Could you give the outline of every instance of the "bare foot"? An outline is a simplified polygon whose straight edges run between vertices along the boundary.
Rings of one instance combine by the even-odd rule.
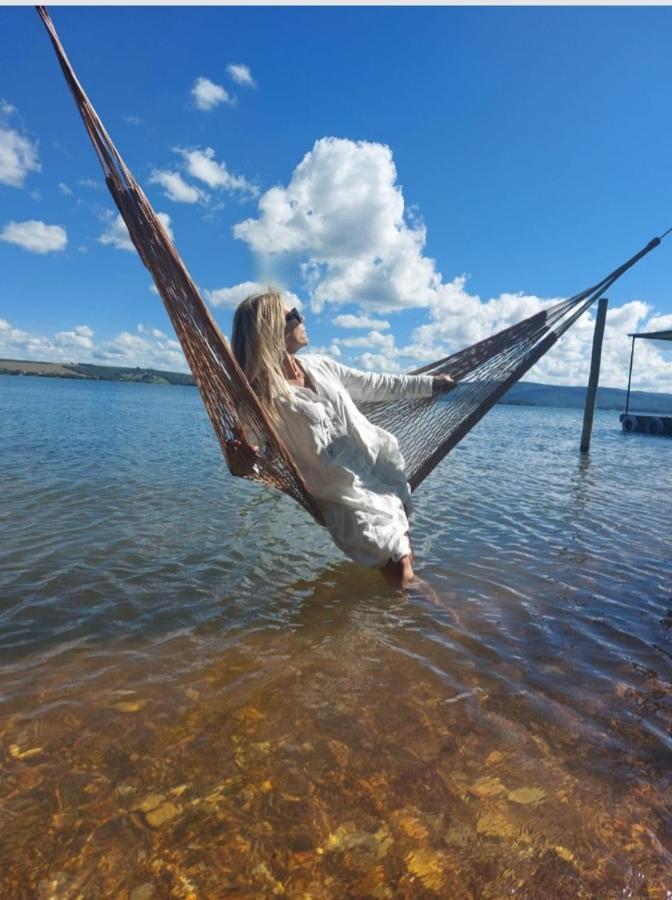
[[[412,584],[415,578],[411,563],[411,557],[408,555],[397,561],[391,560],[381,569],[383,575],[389,582],[401,587],[405,588]]]

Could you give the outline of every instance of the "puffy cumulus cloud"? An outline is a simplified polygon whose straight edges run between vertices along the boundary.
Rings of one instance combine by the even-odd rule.
[[[363,315],[342,314],[337,316],[331,320],[333,324],[340,328],[351,329],[386,329],[390,327],[390,323],[386,320],[376,319]]]
[[[131,252],[135,252],[135,248],[129,235],[128,230],[124,221],[120,214],[107,213],[105,217],[108,221],[105,229],[98,239],[99,243]],[[174,237],[171,226],[171,220],[168,214],[160,212],[156,214],[172,241]]]
[[[22,188],[26,178],[30,172],[41,172],[41,165],[39,160],[37,143],[32,141],[26,136],[14,129],[7,127],[0,127],[0,183],[13,187]]]
[[[198,77],[194,83],[191,90],[191,94],[196,108],[202,111],[209,111],[215,108],[221,104],[235,105],[236,100],[221,86],[216,84],[206,77]]]
[[[365,352],[360,356],[359,361],[360,365],[367,371],[385,372],[396,373],[402,371],[401,367],[397,361],[384,354],[378,354],[369,352]]]
[[[294,170],[287,186],[274,186],[258,199],[258,215],[236,224],[233,233],[258,255],[262,270],[271,272],[277,260],[285,273],[294,264],[298,283],[309,293],[312,307],[318,311],[328,304],[358,303],[359,316],[335,316],[331,323],[342,328],[366,327],[367,335],[333,339],[347,357],[362,368],[392,371],[408,369],[447,355],[499,331],[562,299],[509,292],[485,300],[468,290],[465,275],[445,282],[434,261],[424,255],[426,232],[421,220],[407,212],[390,149],[379,144],[324,137],[319,139]],[[627,332],[664,327],[669,317],[651,316],[651,309],[640,301],[632,301],[609,311],[603,349],[601,385],[623,387],[627,382],[630,343]],[[527,375],[527,379],[559,384],[586,384],[589,370],[594,319],[586,314]],[[633,374],[638,387],[661,391],[672,390],[672,370],[666,354],[649,341],[636,349],[643,363]],[[400,346],[371,312],[392,312],[411,307],[426,309],[426,318]],[[355,358],[349,351],[362,350]]]
[[[367,310],[389,311],[428,305],[441,285],[441,276],[436,270],[434,261],[422,255],[427,231],[422,223],[405,215],[404,200],[390,149],[382,144],[324,137],[317,141],[296,168],[287,187],[276,186],[265,192],[259,200],[259,216],[236,224],[234,234],[262,256],[286,254],[296,258],[314,309],[319,311],[327,303],[341,304],[355,302]]]
[[[7,320],[0,319],[0,357],[59,362],[71,362],[82,350],[87,351],[92,349],[94,332],[89,326],[83,325],[76,326],[73,330],[57,332],[53,337],[34,334],[11,325]]]
[[[232,79],[237,83],[245,86],[254,87],[256,86],[249,67],[244,64],[240,63],[238,64],[230,64],[227,66],[227,70]]]
[[[58,187],[61,192],[67,196],[72,195],[73,191],[65,182],[59,182]]]
[[[92,358],[101,363],[125,367],[135,367],[182,371],[189,371],[180,343],[176,339],[168,337],[158,329],[150,329],[138,324],[138,333],[123,330],[113,339],[102,343],[91,352]]]
[[[601,356],[600,385],[623,388],[627,387],[627,381],[631,347],[631,340],[627,335],[632,332],[657,330],[654,322],[662,317],[650,317],[651,309],[649,304],[636,300],[608,310]],[[587,384],[589,373],[595,319],[592,312],[583,316],[561,339],[557,345],[531,371],[527,379],[559,384]],[[647,341],[638,341],[635,352],[635,367],[633,371],[633,387],[644,390],[672,392],[672,355]]]
[[[336,342],[332,342],[328,345],[316,346],[311,346],[308,351],[312,354],[316,354],[330,356],[334,358],[338,358],[343,354],[339,346]]]
[[[287,187],[275,186],[259,197],[259,215],[239,223],[233,231],[268,265],[273,256],[295,261],[314,310],[319,310],[329,303],[336,305],[357,301],[362,312],[360,316],[336,316],[331,322],[338,327],[367,327],[368,335],[335,339],[341,349],[363,349],[354,362],[365,368],[391,371],[410,368],[454,352],[525,318],[558,299],[506,292],[485,301],[468,291],[464,275],[445,283],[433,260],[424,255],[426,233],[422,222],[405,214],[405,204],[390,149],[380,144],[325,138],[317,141],[293,172]],[[581,384],[587,382],[593,327],[591,317],[584,317],[526,377],[552,383]],[[627,377],[629,332],[648,312],[637,302],[610,312],[604,344],[601,383],[621,387]],[[416,328],[401,347],[369,312],[398,310],[411,307],[425,307],[428,321]],[[657,348],[647,347],[647,375],[643,370],[637,377],[653,389],[666,390],[672,381],[669,368],[662,354],[648,360]]]
[[[16,107],[11,104],[3,98],[0,98],[0,115],[3,117],[12,115],[17,112]]]
[[[398,348],[393,334],[382,334],[375,330],[366,335],[349,338],[335,338],[333,344],[341,350],[345,348],[369,348],[354,358],[354,364],[368,371],[399,372],[408,367],[402,364],[399,358],[405,355],[402,349]]]
[[[406,356],[410,359],[427,362],[477,342],[535,313],[562,298],[540,298],[532,295],[503,293],[498,297],[483,301],[478,295],[469,293],[466,287],[467,277],[463,275],[437,287],[428,305],[428,322],[418,327],[413,331],[410,342],[405,349]]]
[[[137,332],[121,331],[114,339],[98,342],[94,341],[94,332],[89,326],[79,325],[70,330],[59,331],[52,336],[34,334],[16,327],[6,320],[0,318],[0,358],[8,358],[58,362],[94,362],[113,365],[183,371],[189,370],[178,341],[156,328],[138,325]]]
[[[65,228],[57,225],[48,225],[41,221],[35,220],[30,220],[22,222],[10,222],[4,226],[0,234],[0,240],[17,245],[31,252],[42,254],[64,250],[67,244],[67,234]]]
[[[655,316],[648,320],[647,326],[650,331],[661,331],[672,330],[672,314]]]
[[[148,329],[141,323],[137,325],[137,331],[142,334],[146,333],[156,338],[167,338],[166,334],[159,329],[153,328]]]
[[[334,342],[346,347],[376,347],[391,354],[396,352],[395,339],[392,334],[382,334],[378,331],[373,330],[366,335],[349,338],[336,338]]]
[[[176,150],[183,158],[188,175],[205,183],[212,189],[220,189],[232,193],[255,196],[259,193],[258,188],[247,180],[244,176],[231,173],[224,162],[218,163],[215,158],[215,152],[210,146],[204,149],[194,148],[195,149],[176,148]]]
[[[406,344],[398,345],[393,335],[373,331],[363,337],[336,339],[341,348],[363,348],[363,352],[352,361],[364,369],[392,372],[411,369],[445,356],[514,324],[556,302],[558,298],[541,298],[531,295],[505,293],[485,301],[466,290],[466,281],[463,277],[446,286],[441,299],[428,310],[428,322],[415,328]],[[626,388],[631,344],[627,334],[637,331],[662,330],[672,316],[650,316],[651,306],[641,301],[631,301],[608,311],[602,352],[600,384],[604,386]],[[562,385],[585,385],[588,381],[595,320],[593,313],[586,313],[524,377],[528,381]],[[638,389],[672,393],[672,353],[654,342],[641,341],[637,345],[633,384]]]
[[[213,290],[206,290],[204,294],[209,303],[216,307],[235,308],[246,297],[275,290],[281,290],[287,306],[301,308],[301,302],[298,296],[290,291],[271,285],[250,281],[246,281],[231,287],[226,287]]]
[[[198,202],[210,208],[210,214],[220,209],[223,205],[220,198],[212,196],[199,187],[185,180],[185,176],[202,182],[214,191],[223,192],[243,198],[258,196],[259,190],[243,176],[231,172],[224,162],[218,162],[215,157],[215,151],[209,147],[202,149],[197,147],[193,148],[174,147],[173,152],[179,155],[182,172],[169,169],[154,169],[148,182],[161,185],[166,196],[175,202],[190,203]]]
[[[93,337],[94,333],[92,329],[85,325],[77,326],[71,331],[65,331],[57,332],[54,339],[56,344],[64,349],[75,348],[83,348],[88,350],[93,348]]]
[[[195,203],[206,198],[202,191],[184,181],[179,172],[174,172],[166,170],[154,170],[149,179],[149,183],[158,184],[163,187],[165,195],[170,199],[176,202],[187,203]]]
[[[9,321],[0,318],[0,357],[14,359],[27,359],[47,361],[52,353],[59,354],[54,342],[47,338],[32,334],[14,326]],[[55,356],[56,361],[60,361],[61,357]]]

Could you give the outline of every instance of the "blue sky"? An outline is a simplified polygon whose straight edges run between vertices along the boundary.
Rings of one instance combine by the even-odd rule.
[[[235,303],[257,284],[278,283],[302,302],[313,346],[360,367],[401,371],[458,348],[591,284],[672,224],[671,154],[672,8],[492,8],[53,7],[52,18],[78,75],[121,152],[158,211],[167,214],[181,256],[227,335]],[[0,11],[0,356],[184,368],[183,359],[148,274],[124,242],[94,154],[38,16],[31,7],[2,7]],[[630,330],[672,326],[672,236],[612,289],[601,383],[625,386]],[[540,380],[579,384],[586,381],[592,324],[586,317],[530,376]],[[643,349],[634,378],[640,387],[672,391],[672,360],[652,347]]]

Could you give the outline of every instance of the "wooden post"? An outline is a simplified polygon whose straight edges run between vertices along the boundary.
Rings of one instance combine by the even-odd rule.
[[[630,361],[628,383],[626,398],[625,413],[623,414],[627,415],[629,410],[629,403],[631,387],[631,380],[633,364],[635,343],[635,337],[636,336],[632,335],[632,343]]]
[[[599,379],[602,346],[608,302],[608,298],[600,298],[598,302],[598,308],[595,325],[591,361],[591,366],[584,411],[583,429],[581,438],[580,451],[585,452],[589,451],[592,429],[595,403]]]

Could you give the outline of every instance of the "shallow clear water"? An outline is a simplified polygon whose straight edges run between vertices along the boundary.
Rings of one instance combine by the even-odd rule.
[[[497,406],[420,488],[412,531],[421,585],[404,594],[344,558],[292,500],[229,477],[195,389],[2,376],[0,380],[0,897],[297,897],[668,897],[672,880],[672,440],[620,433],[616,412],[597,413],[590,456],[577,453],[582,419],[579,411]]]

